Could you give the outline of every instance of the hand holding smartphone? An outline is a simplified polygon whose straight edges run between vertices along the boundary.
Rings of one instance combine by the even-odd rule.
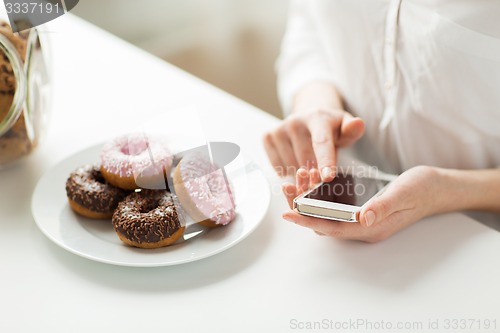
[[[373,197],[382,192],[391,181],[388,179],[365,177],[360,177],[350,174],[339,174],[330,182],[322,182],[295,198],[293,202],[293,208],[297,210],[299,214],[338,221],[345,222],[358,222],[360,208]]]

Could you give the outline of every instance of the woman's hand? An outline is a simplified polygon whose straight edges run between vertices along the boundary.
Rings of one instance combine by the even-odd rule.
[[[279,175],[294,175],[300,166],[306,169],[318,168],[324,181],[333,179],[336,163],[336,148],[347,146],[358,140],[364,134],[364,122],[359,118],[355,118],[349,113],[344,110],[342,98],[335,86],[331,83],[319,82],[312,82],[301,88],[294,97],[292,115],[285,119],[279,127],[265,135],[264,140],[265,149],[274,168]]]
[[[364,121],[354,117],[346,111],[335,109],[318,109],[313,111],[293,114],[289,117],[275,130],[266,134],[264,138],[264,145],[271,163],[279,175],[294,175],[298,168],[302,167],[306,169],[317,168],[321,171],[321,177],[325,182],[333,179],[335,172],[337,148],[351,145],[364,134]]]
[[[384,192],[373,198],[363,206],[359,214],[359,223],[353,223],[339,222],[300,215],[295,211],[289,211],[283,214],[283,218],[287,220],[311,229],[320,234],[342,239],[350,239],[371,242],[375,242],[385,239],[400,230],[425,217],[452,209],[453,205],[453,195],[447,195],[450,187],[447,187],[447,178],[440,169],[426,166],[419,166],[406,171],[390,184]],[[317,170],[308,171],[304,169],[299,169],[296,175],[296,184],[284,184],[283,190],[291,208],[295,197],[309,188],[311,184],[319,181]]]

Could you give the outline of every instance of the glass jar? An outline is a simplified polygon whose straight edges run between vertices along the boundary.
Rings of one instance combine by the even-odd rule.
[[[49,82],[44,54],[46,34],[39,34],[39,28],[34,28],[17,33],[13,33],[6,17],[0,16],[0,169],[20,160],[30,154],[38,145],[47,122]]]

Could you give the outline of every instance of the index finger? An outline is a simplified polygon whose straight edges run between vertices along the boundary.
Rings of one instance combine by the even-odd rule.
[[[334,134],[331,125],[327,119],[313,118],[308,123],[308,127],[311,136],[313,149],[315,154],[319,170],[323,181],[330,181],[334,178],[335,172],[334,172],[336,164],[336,154],[334,138]]]

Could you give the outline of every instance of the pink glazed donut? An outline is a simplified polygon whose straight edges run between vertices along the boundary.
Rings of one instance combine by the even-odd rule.
[[[166,189],[165,175],[170,172],[172,166],[173,156],[164,143],[159,139],[149,137],[142,133],[136,133],[119,137],[104,145],[101,152],[101,172],[103,176],[110,184],[123,189],[131,190],[139,188],[154,189]]]
[[[195,221],[209,227],[216,227],[226,225],[234,219],[236,214],[235,209],[234,198],[228,181],[222,169],[218,168],[208,160],[205,156],[200,154],[196,155],[190,155],[183,157],[175,169],[173,178],[173,182],[176,194],[183,208],[190,216]]]

